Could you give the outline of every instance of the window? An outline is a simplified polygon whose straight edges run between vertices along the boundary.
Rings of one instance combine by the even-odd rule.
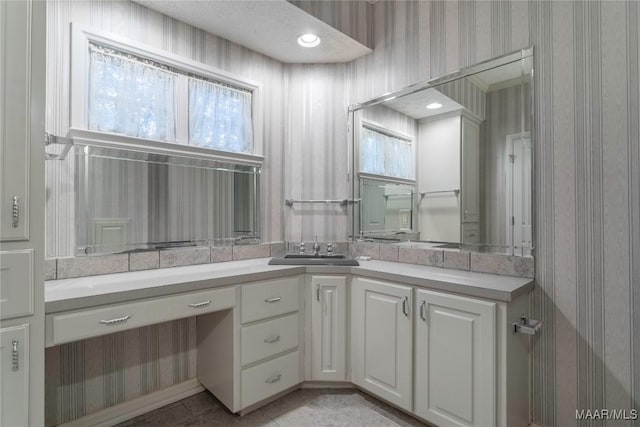
[[[262,145],[254,142],[260,138],[260,115],[257,107],[259,84],[170,53],[94,33],[90,30],[74,27],[72,41],[71,128],[114,135],[113,141],[127,143],[122,137],[131,137],[150,142],[135,142],[144,145],[153,145],[157,141],[203,148],[225,152],[221,153],[202,154],[246,161],[261,161]]]
[[[189,82],[189,142],[194,145],[226,151],[247,153],[251,151],[252,139],[251,112],[251,93],[217,83],[191,78]]]
[[[367,125],[363,125],[362,130],[360,156],[360,171],[366,173],[406,179],[414,179],[414,159],[412,143],[411,139],[392,134],[379,128]]]
[[[104,132],[114,133],[141,138],[168,141],[176,141],[175,89],[177,74],[150,63],[145,63],[135,57],[127,56],[90,44],[89,111],[89,129]]]

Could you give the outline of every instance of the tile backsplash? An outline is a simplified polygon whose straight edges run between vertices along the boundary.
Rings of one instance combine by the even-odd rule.
[[[524,257],[491,253],[479,253],[460,250],[421,247],[420,243],[413,245],[401,246],[390,244],[383,244],[368,242],[351,242],[349,246],[349,253],[353,256],[369,256],[373,259],[389,261],[396,261],[405,263],[448,268],[453,269],[530,278],[534,278],[535,272],[535,262],[533,257]]]
[[[252,245],[175,248],[170,249],[99,256],[69,257],[47,259],[45,263],[45,280],[65,279],[77,277],[183,266],[279,256],[287,251],[297,251],[298,243],[282,242],[274,242]],[[534,277],[534,257],[523,257],[489,253],[479,253],[455,250],[392,245],[367,242],[334,242],[334,253],[349,253],[353,256],[368,256],[374,259],[479,272],[522,277]],[[310,242],[307,251],[313,246]]]
[[[280,242],[251,245],[225,246],[210,247],[205,246],[157,250],[110,255],[71,257],[51,258],[45,260],[45,280],[52,280],[133,271],[223,262],[235,260],[262,258],[284,254],[285,242]]]

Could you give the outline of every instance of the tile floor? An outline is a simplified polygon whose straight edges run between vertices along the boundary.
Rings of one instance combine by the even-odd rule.
[[[417,427],[426,425],[387,405],[380,401],[353,389],[301,389],[293,392],[247,415],[241,417],[228,412],[219,401],[206,391],[167,406],[158,409],[120,424],[115,427],[179,427],[194,426],[297,427],[343,426],[354,427],[361,426],[371,427],[396,426]]]

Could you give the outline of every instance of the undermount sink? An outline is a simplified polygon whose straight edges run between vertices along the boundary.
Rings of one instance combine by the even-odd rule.
[[[329,265],[352,266],[359,266],[359,262],[349,256],[342,254],[324,254],[290,253],[279,257],[274,257],[269,261],[269,265]]]

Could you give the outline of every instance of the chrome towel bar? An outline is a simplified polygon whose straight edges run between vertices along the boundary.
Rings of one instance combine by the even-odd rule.
[[[71,149],[74,143],[72,138],[68,137],[64,137],[56,136],[45,132],[45,147],[54,144],[64,144],[65,146],[63,150],[60,154],[53,154],[45,151],[45,160],[64,160]]]
[[[359,199],[338,199],[330,200],[312,199],[300,200],[290,199],[286,199],[285,202],[286,206],[291,207],[296,203],[327,204],[340,204],[341,206],[345,206],[359,202]]]

